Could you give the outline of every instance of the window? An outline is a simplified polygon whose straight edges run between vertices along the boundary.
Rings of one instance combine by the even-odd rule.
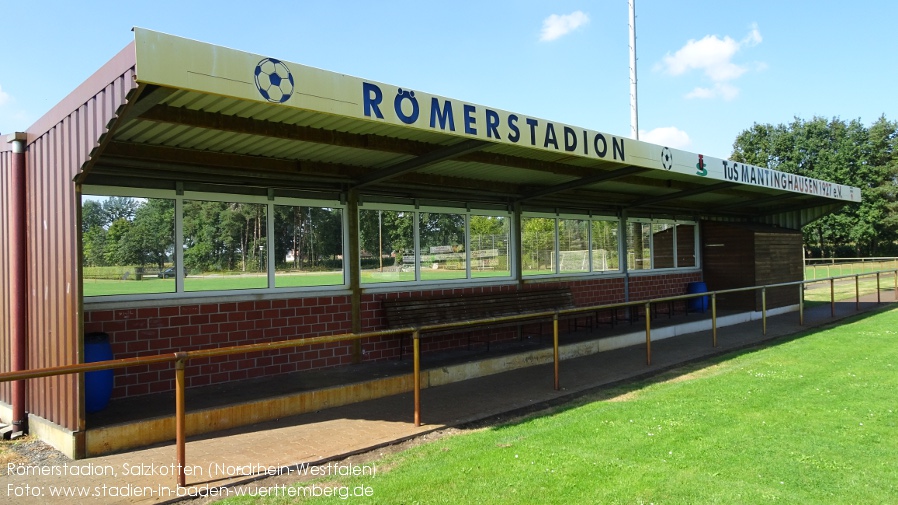
[[[507,277],[511,275],[509,257],[510,219],[506,216],[490,215],[470,215],[470,242],[471,274],[473,278]]]
[[[581,219],[559,219],[558,224],[559,254],[558,265],[560,273],[569,273],[586,272],[590,271],[589,258],[589,221]]]
[[[345,284],[343,262],[343,211],[338,208],[274,205],[274,235],[273,239],[275,270],[275,288],[341,285]]]
[[[672,268],[676,266],[674,262],[674,235],[675,229],[673,224],[667,223],[652,223],[651,228],[652,258],[652,268]]]
[[[419,257],[420,279],[424,281],[455,279],[463,279],[467,277],[466,268],[465,228],[466,220],[463,214],[420,212],[418,224],[421,253]]]
[[[183,233],[184,291],[212,291],[268,288],[267,235],[267,205],[255,203],[185,200],[183,206]]]
[[[419,281],[426,282],[453,281],[474,278],[506,278],[511,276],[508,258],[509,228],[510,219],[507,213],[488,214],[482,213],[475,214],[449,209],[400,209],[376,205],[359,210],[359,234],[361,253],[361,283],[366,284]]]
[[[555,218],[535,217],[522,217],[521,222],[522,271],[524,276],[528,276],[555,273],[555,258],[557,254],[556,244],[556,222]]]
[[[174,200],[161,198],[145,198],[125,196],[94,196],[84,195],[82,199],[82,274],[84,296],[166,293],[175,293],[175,276],[172,271],[174,242]]]
[[[601,272],[616,271],[620,270],[619,253],[618,220],[595,220],[591,222],[591,235],[592,269],[595,272]]]
[[[603,217],[590,218],[585,216],[544,217],[543,216],[523,216],[521,236],[523,271],[524,276],[555,274],[576,274],[620,272],[619,256],[618,219]]]
[[[677,267],[693,267],[697,266],[696,257],[696,226],[693,224],[676,224],[676,235]]]
[[[629,270],[636,270],[697,267],[696,256],[696,227],[694,223],[677,223],[670,221],[631,220],[627,222],[628,237],[627,258]]]
[[[144,189],[85,186],[82,202],[83,292],[85,297],[111,295],[154,295],[245,290],[267,290],[345,285],[344,258],[344,209],[336,203],[292,198],[186,192]]]
[[[359,242],[361,250],[361,283],[406,282],[415,280],[414,212],[393,210],[365,210],[359,210]]]

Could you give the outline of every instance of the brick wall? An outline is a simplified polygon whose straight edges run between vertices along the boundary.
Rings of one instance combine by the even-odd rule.
[[[275,300],[270,300],[89,311],[84,312],[84,333],[101,332],[109,334],[114,358],[122,358],[267,342],[302,336],[307,337],[351,332],[350,296],[334,296]],[[187,385],[191,387],[351,363],[351,342],[334,344],[320,344],[297,349],[288,349],[189,361],[186,371]],[[113,398],[117,398],[173,390],[172,363],[116,370],[113,392]]]
[[[107,310],[86,310],[84,317],[84,333],[100,332],[109,333],[114,357],[121,358],[268,342],[292,338],[351,333],[351,314],[350,295],[183,305]],[[188,362],[186,374],[188,388],[311,369],[332,367],[352,363],[353,342],[344,342],[196,360]],[[510,292],[518,288],[514,285],[427,290],[412,290],[362,295],[361,304],[362,332],[383,329],[387,326],[380,303],[385,299],[418,296],[461,296],[478,293]],[[113,399],[173,390],[172,363],[116,369]],[[523,289],[539,289],[566,285],[572,290],[576,305],[585,306],[622,301],[624,297],[624,278],[616,277],[528,285]],[[634,276],[630,280],[630,296],[632,300],[683,294],[687,283],[701,280],[701,272]],[[388,336],[361,340],[363,362],[396,359],[400,353],[400,337]],[[422,352],[436,352],[467,347],[469,332],[435,335],[422,339]],[[517,338],[517,329],[511,327],[491,330],[476,330],[469,334],[474,341],[488,337],[491,342]],[[406,357],[411,355],[411,338],[401,339]],[[540,329],[537,324],[523,327],[524,334],[536,334]]]

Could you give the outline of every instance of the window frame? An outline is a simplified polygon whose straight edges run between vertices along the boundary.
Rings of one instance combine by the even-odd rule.
[[[675,271],[692,271],[701,269],[701,257],[699,251],[699,223],[693,220],[653,218],[628,218],[624,224],[625,229],[629,223],[640,223],[644,225],[649,225],[649,229],[653,230],[655,225],[666,224],[671,225],[672,233],[672,260],[673,266],[656,268],[655,243],[654,231],[649,233],[650,242],[649,249],[651,264],[650,268],[644,269],[627,269],[632,274],[649,274],[654,272]],[[678,235],[680,231],[680,225],[690,225],[692,229],[695,264],[688,266],[679,266]],[[629,248],[626,244],[624,252],[627,261],[629,262]]]
[[[515,270],[513,260],[513,255],[509,252],[508,263],[509,268],[508,275],[489,277],[472,277],[471,238],[471,216],[483,216],[502,217],[508,220],[509,235],[508,240],[508,252],[513,251],[515,234],[513,214],[509,211],[504,211],[471,207],[431,206],[384,203],[376,202],[360,204],[359,211],[376,211],[407,212],[413,215],[413,241],[415,253],[414,266],[414,279],[405,281],[365,282],[361,281],[361,264],[355,265],[360,271],[360,287],[367,290],[390,290],[397,287],[455,285],[480,285],[513,282]],[[465,276],[460,278],[441,280],[428,279],[422,281],[421,272],[421,255],[420,218],[421,213],[438,214],[450,214],[463,215],[465,219]],[[358,220],[361,225],[361,217]],[[360,229],[355,232],[360,233]]]
[[[622,243],[620,230],[622,220],[616,216],[608,215],[593,215],[587,214],[565,213],[522,212],[521,220],[528,218],[542,218],[554,220],[554,235],[555,259],[552,272],[521,275],[525,279],[560,277],[588,277],[621,275],[623,271],[621,256]],[[559,233],[561,220],[573,220],[587,222],[587,241],[588,247],[586,251],[588,257],[589,267],[587,271],[577,271],[565,272],[561,271],[560,248],[560,238]],[[594,263],[593,232],[592,226],[594,222],[611,222],[617,224],[617,231],[616,235],[617,241],[618,269],[597,270]],[[518,242],[523,243],[523,229],[518,234]],[[520,252],[523,256],[523,244]]]
[[[341,210],[342,246],[342,256],[347,259],[349,236],[346,204],[335,200],[276,196],[250,195],[235,193],[216,193],[200,191],[153,189],[95,185],[83,185],[80,192],[82,205],[85,197],[101,197],[156,198],[174,200],[175,210],[173,263],[184,265],[184,234],[183,230],[184,200],[262,204],[266,206],[266,240],[267,286],[260,288],[184,291],[184,273],[182,268],[176,269],[175,292],[139,294],[117,294],[82,296],[86,304],[123,301],[173,299],[202,299],[214,297],[237,297],[264,294],[278,294],[345,290],[349,288],[349,272],[344,260],[343,273],[343,283],[300,287],[276,287],[275,280],[276,263],[274,247],[271,246],[275,230],[275,206],[287,206],[333,208]],[[79,258],[83,246],[79,243]]]

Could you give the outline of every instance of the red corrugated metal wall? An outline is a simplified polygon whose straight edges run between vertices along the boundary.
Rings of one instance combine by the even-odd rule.
[[[131,67],[124,74],[112,75],[104,81],[105,86],[92,96],[86,94],[86,100],[64,116],[54,125],[32,137],[33,132],[29,132],[26,160],[28,203],[28,283],[29,287],[28,368],[39,368],[82,362],[81,321],[80,311],[79,216],[80,203],[73,180],[97,143],[119,106],[125,103],[126,94],[136,85],[132,56]],[[28,411],[72,430],[79,430],[78,376],[70,375],[29,381]],[[100,71],[87,83],[97,82]]]
[[[11,155],[8,144],[0,146],[0,199],[2,203],[0,207],[0,371],[11,371],[11,334],[10,279],[9,255],[10,247],[9,237],[10,233],[9,219],[10,185]],[[0,400],[7,403],[11,403],[11,383],[7,382],[0,384]]]

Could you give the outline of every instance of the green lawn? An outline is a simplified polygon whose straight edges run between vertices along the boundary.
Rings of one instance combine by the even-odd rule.
[[[670,504],[739,503],[898,503],[898,342],[898,309],[864,317],[759,350],[741,352],[675,371],[652,381],[621,386],[571,406],[510,424],[434,441],[375,463],[377,476],[327,480],[328,485],[369,486],[374,495],[369,498],[350,497],[352,503],[562,503],[657,503]],[[245,498],[227,503],[290,503],[283,500],[255,501]],[[346,503],[337,497],[322,503]]]

